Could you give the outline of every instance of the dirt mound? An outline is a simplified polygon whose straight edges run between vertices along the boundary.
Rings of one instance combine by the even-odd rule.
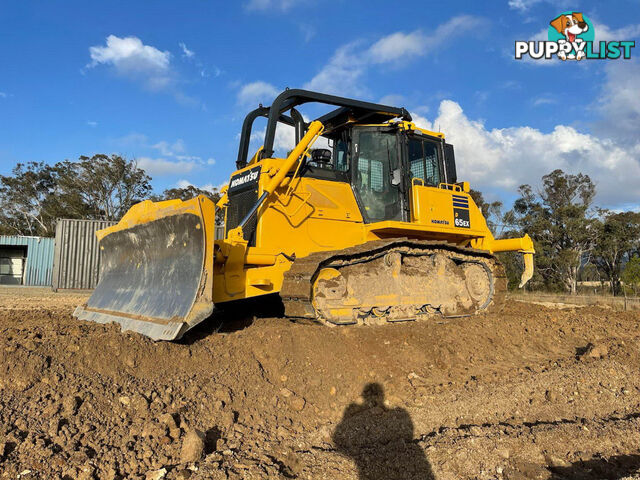
[[[501,314],[451,320],[362,327],[331,328],[270,318],[253,319],[220,314],[178,343],[155,343],[137,334],[121,333],[118,327],[76,322],[68,305],[42,298],[30,308],[14,308],[20,300],[0,307],[0,478],[43,479],[55,478],[224,479],[229,478],[450,479],[471,478],[490,479],[635,478],[640,469],[640,315],[593,308],[555,310],[523,303],[509,304]]]

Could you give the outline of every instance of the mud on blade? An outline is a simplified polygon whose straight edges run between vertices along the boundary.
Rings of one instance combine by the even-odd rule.
[[[77,307],[74,315],[80,319],[103,323],[118,322],[124,330],[135,331],[156,340],[172,340],[180,338],[185,332],[209,316],[213,309],[211,290],[207,290],[207,248],[208,234],[202,214],[195,208],[165,208],[164,216],[109,233],[100,240],[102,269],[99,284],[85,305]],[[185,202],[180,202],[180,206],[197,206],[202,201],[198,198]],[[148,203],[146,211],[157,205]]]

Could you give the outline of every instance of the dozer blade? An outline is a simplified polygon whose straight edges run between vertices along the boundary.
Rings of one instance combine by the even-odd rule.
[[[135,331],[156,340],[172,340],[180,338],[185,332],[211,315],[213,309],[212,290],[214,205],[207,197],[201,196],[184,202],[177,200],[155,203],[147,201],[134,206],[116,226],[99,232],[101,256],[101,275],[98,285],[86,304],[77,307],[73,315],[80,319],[103,323],[117,322],[123,330]]]

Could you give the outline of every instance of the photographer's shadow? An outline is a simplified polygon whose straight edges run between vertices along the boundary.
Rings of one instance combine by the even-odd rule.
[[[362,395],[364,400],[363,404],[352,403],[346,409],[342,419],[333,434],[333,442],[339,452],[355,461],[359,474],[359,480],[434,480],[433,473],[424,452],[413,439],[413,424],[407,410],[400,408],[386,408],[384,404],[384,390],[380,384],[370,383],[364,387]]]

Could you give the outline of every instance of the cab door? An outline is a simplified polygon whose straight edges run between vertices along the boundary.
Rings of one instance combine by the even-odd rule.
[[[402,194],[402,178],[398,135],[395,129],[375,127],[362,127],[353,129],[353,157],[351,167],[351,183],[366,224],[388,220],[403,220],[403,210],[404,200]]]

